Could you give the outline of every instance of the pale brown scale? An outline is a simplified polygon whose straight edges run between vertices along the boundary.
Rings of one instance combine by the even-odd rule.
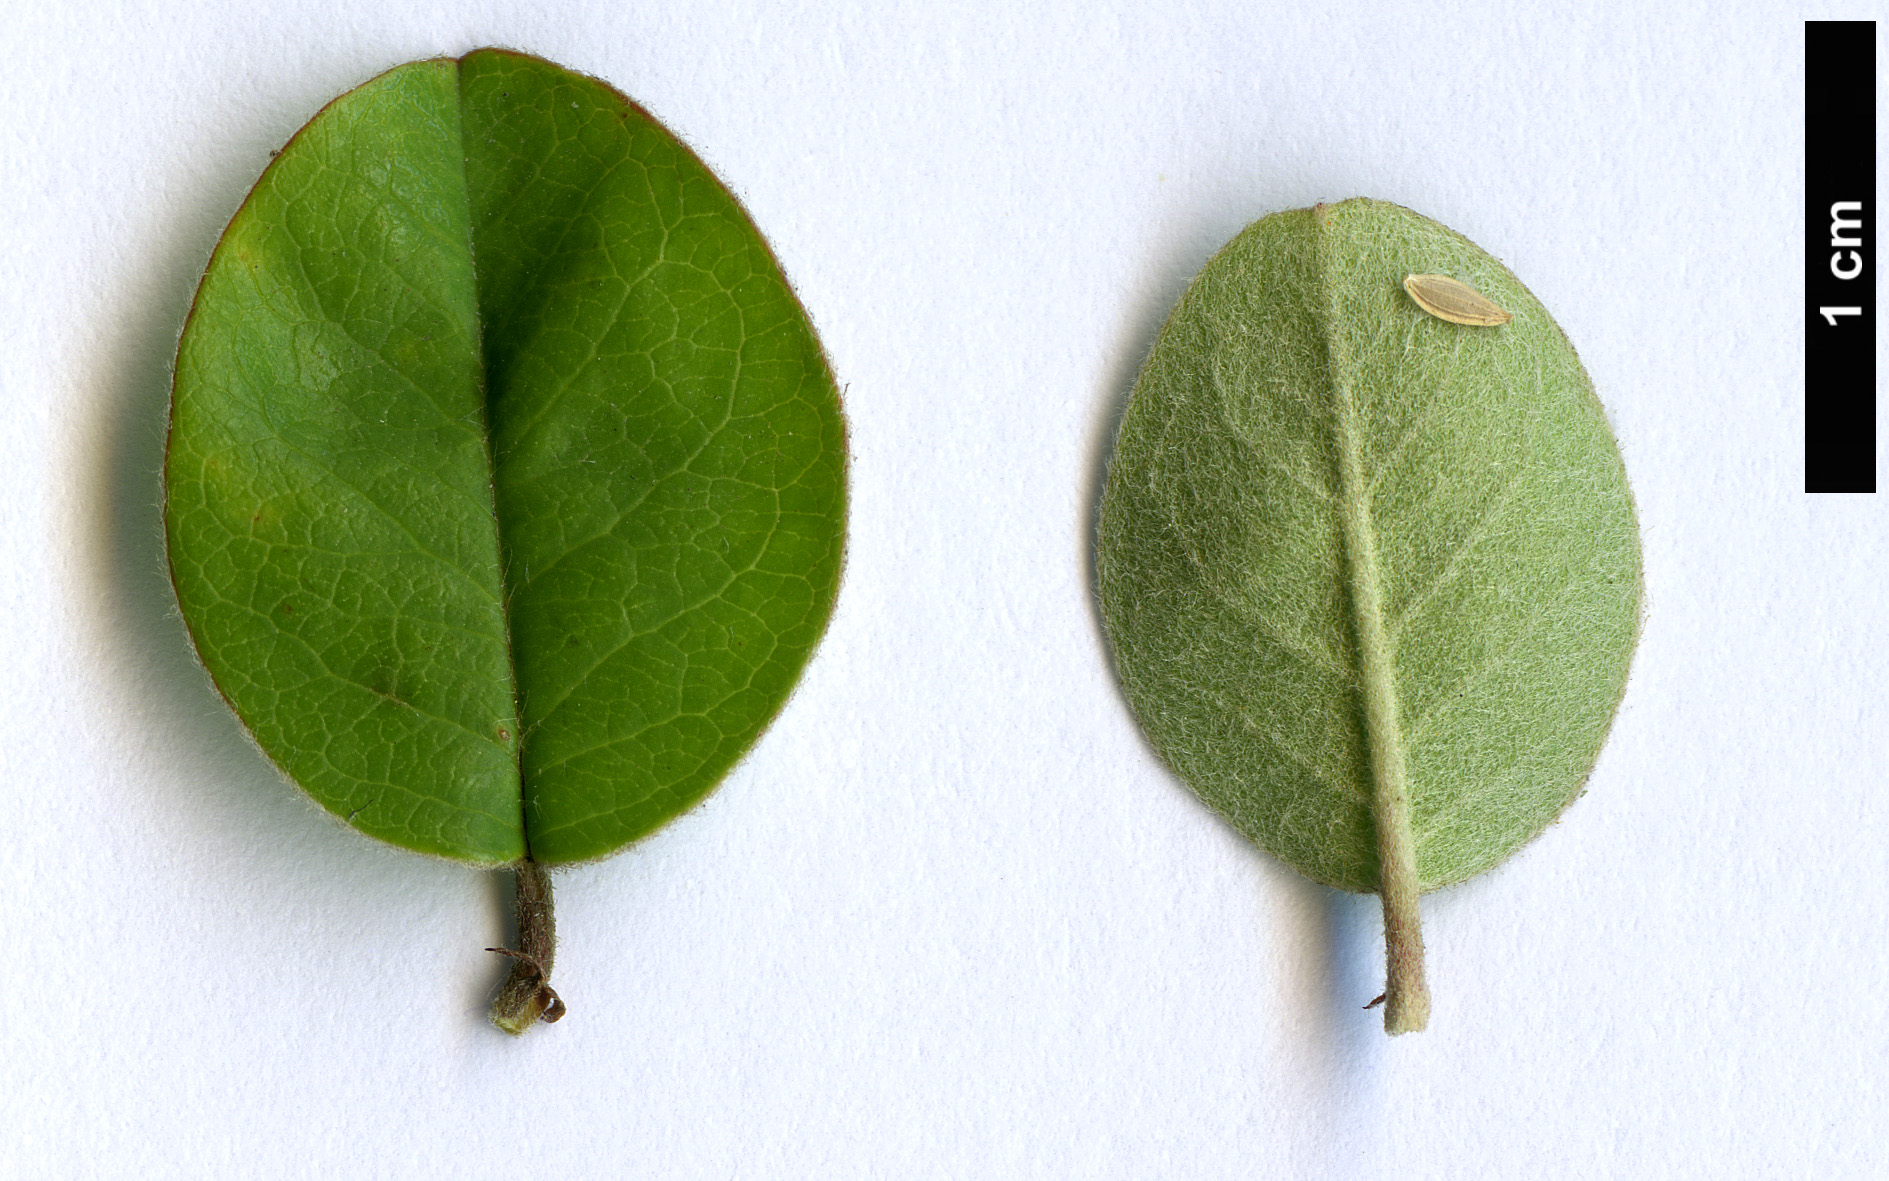
[[[1452,323],[1473,326],[1496,326],[1510,322],[1512,315],[1470,286],[1447,276],[1431,274],[1409,274],[1403,282],[1403,287],[1417,305],[1431,315]]]

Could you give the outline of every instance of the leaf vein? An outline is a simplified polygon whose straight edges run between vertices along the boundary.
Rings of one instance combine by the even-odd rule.
[[[1577,585],[1594,570],[1606,551],[1598,548],[1586,562],[1572,571],[1534,610],[1513,638],[1480,664],[1460,677],[1447,689],[1438,694],[1434,704],[1407,730],[1407,745],[1415,747],[1433,720],[1445,712],[1452,701],[1462,696],[1515,655],[1541,624]]]

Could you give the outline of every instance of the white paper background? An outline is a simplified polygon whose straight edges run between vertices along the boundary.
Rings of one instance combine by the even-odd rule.
[[[619,1176],[643,1178],[1865,1177],[1882,1169],[1889,907],[1889,605],[1882,498],[1801,493],[1802,17],[1874,18],[1867,5],[1621,4],[904,3],[839,10],[816,4],[281,2],[73,6],[2,0],[0,26],[0,611],[0,884],[8,965],[0,980],[0,1171],[10,1176]],[[855,466],[850,565],[831,633],[781,720],[711,801],[636,849],[558,878],[566,1022],[513,1042],[483,1024],[506,920],[490,877],[371,844],[303,800],[247,743],[190,657],[164,575],[155,503],[169,362],[198,272],[267,155],[332,96],[399,62],[489,44],[520,47],[612,81],[682,134],[746,203],[799,288],[845,385]],[[1366,193],[1414,206],[1501,256],[1550,307],[1583,354],[1620,438],[1644,527],[1649,616],[1623,711],[1584,801],[1507,867],[1424,903],[1436,1013],[1430,1032],[1392,1042],[1360,1007],[1382,983],[1376,903],[1311,886],[1234,837],[1151,757],[1117,691],[1091,599],[1090,526],[1114,424],[1151,336],[1192,274],[1233,232],[1264,213]]]

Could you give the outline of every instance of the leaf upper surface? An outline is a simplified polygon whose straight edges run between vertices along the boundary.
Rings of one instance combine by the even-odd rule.
[[[1163,329],[1132,394],[1111,464],[1098,541],[1099,588],[1122,683],[1152,743],[1190,786],[1245,834],[1318,881],[1363,892],[1378,888],[1365,679],[1360,670],[1356,568],[1347,555],[1346,514],[1368,529],[1371,590],[1382,608],[1422,888],[1437,888],[1494,866],[1539,832],[1579,793],[1612,720],[1638,633],[1640,582],[1638,532],[1618,451],[1575,352],[1541,306],[1497,261],[1446,228],[1394,205],[1361,200],[1271,216],[1250,227],[1206,266]],[[1421,311],[1400,287],[1409,273],[1453,274],[1515,314],[1500,328],[1452,324]],[[1346,449],[1358,457],[1357,479],[1346,478]]]
[[[267,753],[320,802],[364,831],[399,845],[480,863],[601,857],[656,828],[709,792],[779,710],[826,625],[844,547],[845,443],[836,387],[807,319],[746,213],[700,161],[652,118],[603,84],[524,55],[484,50],[459,61],[412,62],[341,97],[304,129],[266,172],[213,256],[180,349],[167,468],[167,529],[177,594],[204,664]]]

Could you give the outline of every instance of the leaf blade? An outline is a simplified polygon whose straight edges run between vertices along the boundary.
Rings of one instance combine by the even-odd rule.
[[[477,324],[465,242],[464,200],[454,200],[459,150],[450,74],[437,63],[418,63],[376,78],[308,127],[267,171],[217,247],[180,345],[166,478],[168,550],[186,620],[204,664],[267,753],[325,806],[372,836],[426,851],[494,865],[521,857],[513,757],[499,733],[514,734],[496,537],[477,422],[478,381],[470,361]],[[412,111],[434,112],[375,144],[373,133]],[[389,406],[384,389],[424,392]],[[364,180],[343,189],[330,182],[339,172]],[[350,314],[366,298],[382,315]],[[394,762],[419,768],[415,775],[390,775]]]
[[[1420,746],[1404,742],[1421,887],[1430,890],[1484,870],[1519,848],[1579,793],[1622,691],[1638,618],[1638,539],[1616,449],[1578,360],[1538,303],[1494,260],[1450,231],[1397,207],[1363,201],[1273,216],[1253,225],[1206,267],[1162,331],[1126,411],[1104,498],[1097,575],[1119,674],[1145,731],[1185,782],[1245,834],[1312,877],[1353,891],[1378,888],[1375,824],[1357,800],[1371,791],[1363,692],[1254,658],[1259,631],[1241,616],[1239,588],[1300,612],[1288,626],[1320,633],[1327,650],[1357,643],[1329,529],[1278,527],[1296,516],[1340,521],[1339,500],[1319,504],[1305,489],[1331,487],[1341,469],[1340,388],[1353,391],[1360,425],[1357,452],[1385,594],[1397,703],[1416,724],[1443,705],[1452,724]],[[1400,290],[1407,273],[1463,273],[1515,315],[1500,329],[1457,327],[1418,312]],[[1301,752],[1313,736],[1356,787],[1349,793],[1307,777],[1261,744],[1236,739],[1216,705]],[[1519,671],[1483,685],[1466,674],[1505,637],[1520,646]],[[1540,635],[1520,630],[1558,573],[1575,596]],[[1244,436],[1269,455],[1244,462],[1208,435],[1220,422],[1264,424]],[[1556,743],[1531,745],[1523,705],[1556,709],[1564,726]],[[1536,682],[1572,666],[1587,669],[1560,698]],[[1449,625],[1468,611],[1496,623],[1494,639]],[[1214,458],[1192,474],[1161,456],[1191,450]],[[1586,542],[1598,576],[1564,558]],[[1491,465],[1522,471],[1527,484],[1509,487]],[[1438,390],[1458,401],[1439,408],[1428,396]]]
[[[173,573],[191,635],[220,689],[271,757],[325,807],[383,840],[478,863],[601,857],[659,826],[708,792],[778,711],[823,631],[836,591],[845,528],[845,446],[836,388],[808,321],[751,221],[705,166],[658,123],[605,85],[526,55],[483,50],[464,59],[403,65],[332,103],[274,162],[214,255],[181,348],[166,480]],[[362,566],[351,592],[316,622],[347,660],[384,674],[353,713],[334,722],[329,702],[294,695],[307,681],[278,655],[295,646],[275,620],[225,620],[220,598],[252,599],[267,586],[306,596],[307,553],[249,547],[231,561],[246,491],[205,475],[203,452],[248,448],[241,485],[271,480],[302,493],[281,517]],[[383,333],[396,355],[349,387],[334,366],[304,366],[305,382],[285,381],[285,322],[344,339]],[[291,442],[331,467],[358,434],[358,452],[380,456],[379,514],[280,461]],[[223,439],[237,386],[266,421],[247,442]],[[485,758],[480,767],[426,733],[411,687],[438,709],[433,725]],[[437,812],[484,816],[487,832],[394,804],[418,784]],[[249,227],[295,246],[270,260],[247,248]],[[394,641],[432,613],[452,616],[404,647]],[[350,779],[323,769],[339,759],[379,770]],[[353,391],[355,421],[337,425],[336,396]],[[301,316],[268,315],[271,299]]]

